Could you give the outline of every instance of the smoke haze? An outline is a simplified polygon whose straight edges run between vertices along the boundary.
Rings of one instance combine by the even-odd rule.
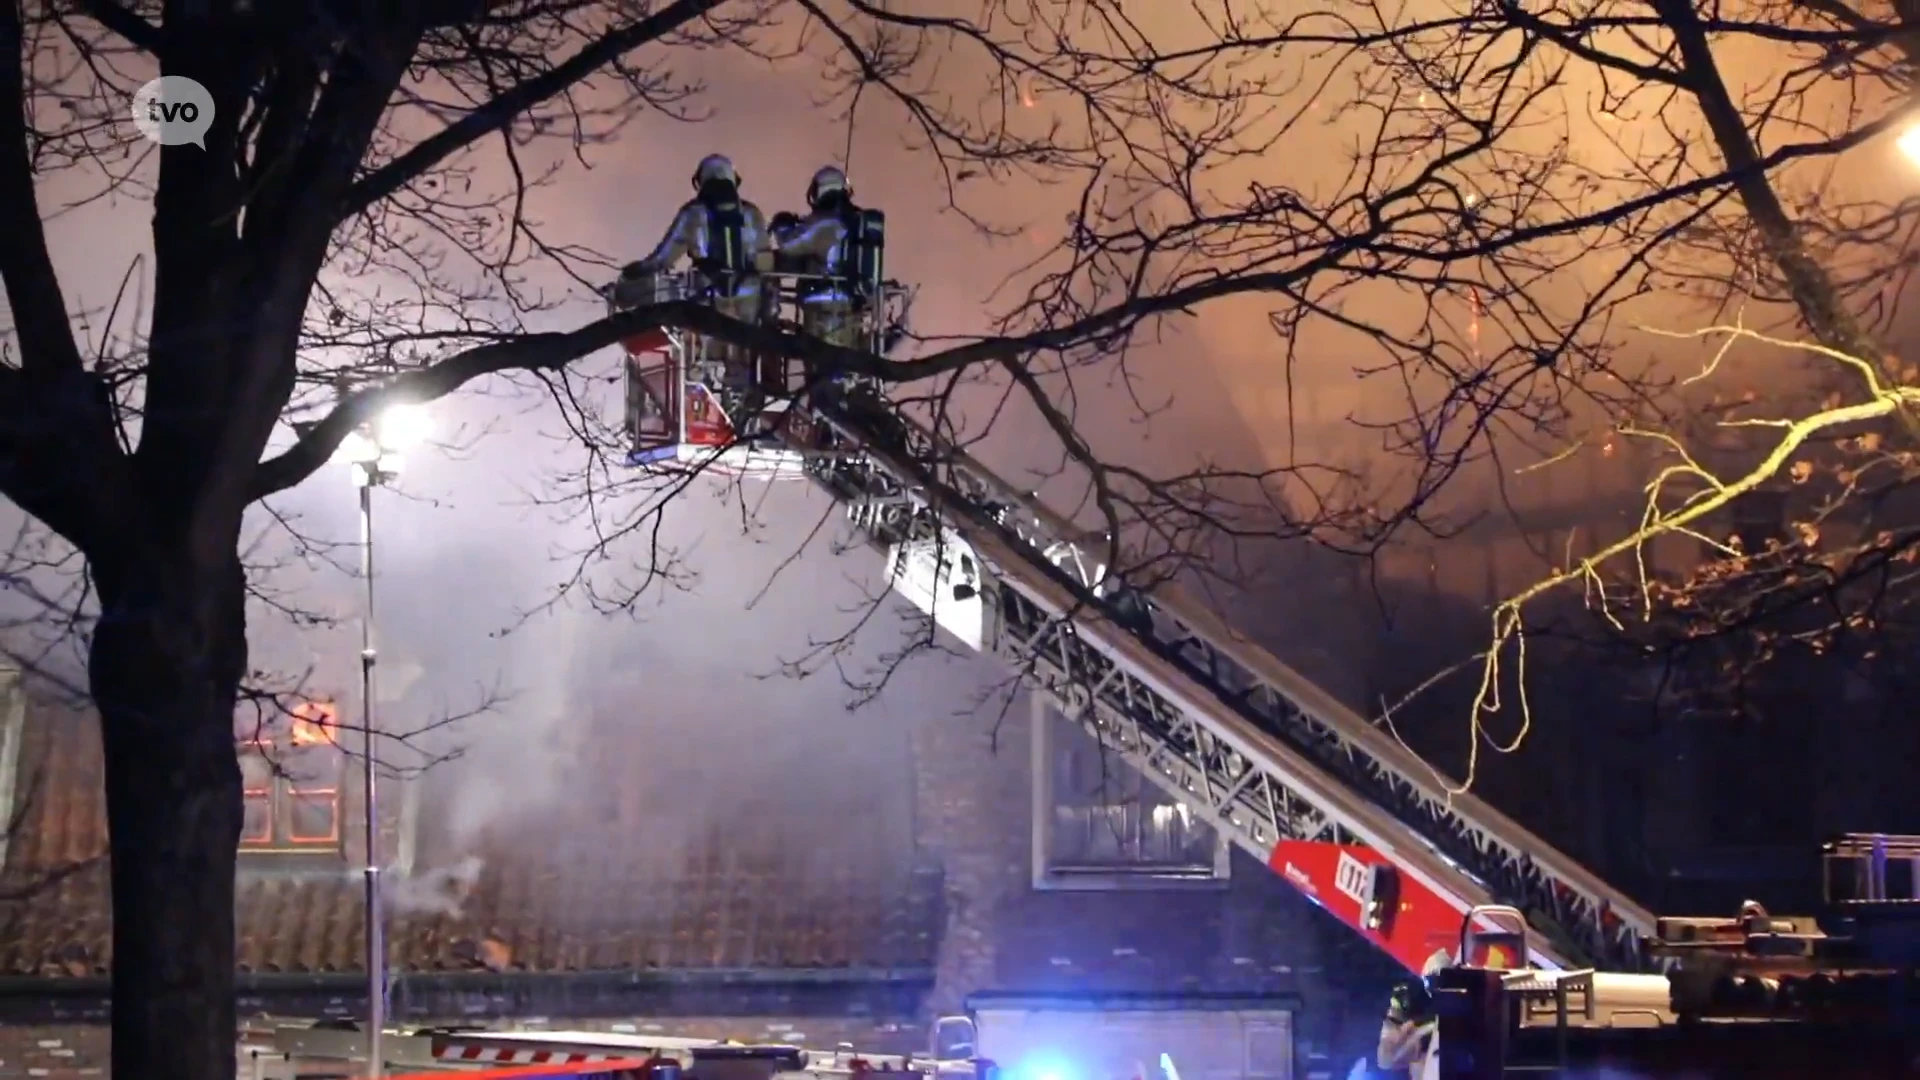
[[[436,766],[428,813],[457,852],[506,827],[533,829],[579,801],[588,768],[669,773],[684,801],[716,808],[751,790],[794,820],[825,824],[854,805],[883,804],[906,824],[907,741],[913,724],[949,719],[1002,679],[989,663],[926,657],[908,665],[875,703],[851,713],[859,682],[901,645],[897,600],[812,678],[785,677],[782,665],[853,629],[880,588],[878,559],[864,548],[836,556],[826,498],[799,485],[764,494],[702,486],[666,512],[661,541],[686,580],[659,584],[630,617],[597,614],[578,598],[526,616],[552,599],[588,534],[533,504],[558,472],[578,467],[578,453],[541,395],[491,386],[432,406],[435,425],[462,451],[414,454],[397,489],[375,492],[381,730],[423,733],[381,755],[402,767],[457,754]],[[845,156],[848,132],[804,92],[811,74],[721,52],[694,54],[687,72],[707,81],[712,120],[696,126],[644,115],[612,147],[588,149],[594,169],[569,166],[563,185],[535,193],[531,212],[549,243],[590,245],[623,260],[649,249],[687,193],[686,175],[701,153],[726,151],[742,171],[745,193],[770,211],[797,205],[811,171]],[[868,108],[851,144],[850,170],[862,201],[885,207],[895,223],[889,270],[915,287],[914,331],[929,336],[980,331],[992,296],[1059,230],[1071,193],[973,182],[963,193],[1000,224],[1037,230],[994,241],[942,206],[938,166],[905,146],[899,117]],[[1273,345],[1263,328],[1241,338],[1237,355],[1222,346],[1227,323],[1182,324],[1134,350],[1132,383],[1086,376],[1072,385],[1073,414],[1102,455],[1153,469],[1192,469],[1205,457],[1254,468],[1285,454],[1270,411],[1258,436],[1241,425],[1246,402],[1222,388],[1220,357],[1262,363]],[[255,667],[310,674],[312,686],[354,702],[360,587],[336,566],[311,558],[273,574],[277,601],[342,620],[334,630],[298,627],[263,605],[254,612]],[[104,314],[147,243],[148,205],[121,199],[56,218],[49,237],[76,306]],[[1031,410],[1014,405],[977,452],[1017,486],[1037,488],[1063,509],[1085,511],[1077,482],[1057,473],[1060,453]],[[330,466],[274,504],[348,568],[356,562],[353,490],[344,466]],[[456,901],[474,866],[462,862],[404,887],[406,903],[428,909]],[[593,576],[633,579],[655,555],[640,537],[625,540]],[[543,284],[581,297],[543,322],[570,326],[598,314],[598,304],[558,278]],[[621,747],[650,747],[650,760],[607,763],[594,731],[625,730]],[[143,264],[115,328],[134,325]],[[434,726],[484,702],[489,709],[454,726]],[[602,408],[612,416],[620,389],[609,379]],[[603,353],[587,366],[610,376],[614,357]],[[687,809],[685,831],[712,816]],[[1328,456],[1326,440],[1302,456]],[[984,392],[972,416],[989,415]]]
[[[827,512],[825,497],[799,486],[725,499],[702,487],[668,510],[662,537],[691,578],[658,588],[631,617],[598,615],[577,599],[498,633],[553,597],[586,533],[531,505],[555,472],[575,465],[560,424],[536,393],[509,398],[466,395],[433,407],[437,425],[451,432],[497,428],[466,454],[419,454],[397,492],[376,492],[383,729],[413,729],[503,694],[486,714],[416,740],[425,758],[449,753],[431,810],[457,851],[493,829],[536,826],[586,798],[581,777],[628,772],[670,776],[692,827],[750,793],[820,827],[851,809],[886,805],[906,822],[907,739],[912,726],[960,711],[994,677],[984,662],[925,659],[907,667],[878,701],[860,712],[839,667],[860,678],[900,645],[894,618],[880,617],[822,672],[808,680],[780,677],[781,665],[850,630],[877,589],[878,560],[863,550],[835,556],[827,535],[805,542]],[[1348,427],[1349,417],[1378,419],[1405,408],[1396,389],[1383,394],[1356,378],[1352,338],[1323,328],[1295,344],[1315,362],[1284,373],[1282,345],[1254,299],[1219,305],[1137,352],[1144,385],[1076,384],[1075,415],[1102,454],[1159,469],[1192,469],[1204,455],[1238,466],[1378,460],[1378,436]],[[726,50],[674,55],[674,66],[706,82],[709,120],[696,126],[644,114],[611,147],[586,149],[593,169],[570,166],[562,185],[535,194],[532,211],[549,243],[598,246],[619,262],[649,249],[687,192],[687,173],[703,153],[728,152],[742,172],[745,193],[770,212],[797,205],[811,171],[847,156],[848,134],[810,95],[817,75],[801,62],[779,67]],[[973,180],[964,190],[1000,223],[1027,230],[1011,241],[989,241],[941,205],[941,175],[893,113],[866,111],[847,162],[862,201],[887,208],[894,224],[890,271],[918,287],[914,329],[926,336],[980,331],[993,297],[1058,229],[1074,192]],[[146,243],[150,207],[119,200],[58,218],[48,236],[75,304],[103,312]],[[258,666],[313,671],[316,684],[350,689],[357,641],[352,624],[324,632],[292,627],[262,609],[254,622]],[[991,464],[1071,510],[1080,499],[1072,481],[1035,476],[1059,458],[1030,411],[1014,410],[979,452]],[[354,537],[353,494],[343,468],[330,467],[275,504],[333,542]],[[348,577],[318,563],[277,576],[297,605],[351,620],[360,600]],[[1271,617],[1275,636],[1337,641],[1352,612],[1328,612],[1324,595],[1300,592]],[[631,577],[653,557],[645,538],[630,538],[594,575]],[[1311,135],[1333,175],[1344,171],[1349,132],[1330,124]],[[622,753],[645,747],[645,759],[608,762],[596,732],[623,730]],[[450,870],[411,902],[431,907],[466,880]],[[585,296],[545,322],[571,325],[598,313]],[[1479,503],[1491,486],[1482,475],[1452,493],[1460,503]],[[944,76],[960,89],[985,76],[958,63]],[[1171,409],[1148,425],[1139,420],[1134,398]],[[1685,323],[1668,308],[1639,313],[1652,323]],[[607,413],[617,408],[619,386],[603,381]],[[1295,148],[1288,167],[1318,159]],[[1360,292],[1354,305],[1394,297]]]

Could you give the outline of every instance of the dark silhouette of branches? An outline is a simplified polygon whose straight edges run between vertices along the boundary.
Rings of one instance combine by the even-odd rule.
[[[1604,535],[1493,611],[1492,646],[1473,707],[1475,752],[1494,743],[1483,736],[1480,720],[1505,706],[1527,730],[1525,694],[1501,665],[1523,661],[1527,606],[1553,589],[1578,584],[1604,625],[1642,656],[1663,656],[1695,673],[1678,678],[1688,697],[1730,697],[1785,654],[1878,663],[1911,652],[1906,458],[1920,429],[1902,390],[1912,375],[1889,346],[1913,264],[1913,202],[1900,184],[1861,179],[1888,169],[1891,134],[1907,125],[1914,40],[1904,9],[1870,11],[1838,3],[1699,10],[1686,3],[1655,3],[1644,9],[1608,5],[1580,12],[1483,5],[1444,24],[1464,42],[1492,36],[1553,59],[1549,70],[1576,102],[1519,176],[1510,171],[1482,193],[1482,205],[1507,207],[1517,191],[1531,220],[1508,219],[1503,234],[1525,242],[1495,257],[1500,265],[1548,233],[1602,200],[1629,212],[1561,234],[1591,248],[1560,280],[1524,294],[1583,298],[1552,326],[1616,357],[1636,338],[1593,316],[1616,310],[1649,322],[1745,317],[1712,333],[1780,342],[1758,332],[1775,325],[1821,360],[1719,365],[1717,358],[1682,387],[1619,368],[1588,368],[1574,384],[1600,406],[1583,426],[1549,428],[1536,469],[1624,443],[1642,447],[1648,512],[1627,535]],[[1406,79],[1460,47],[1407,49],[1429,26],[1361,21],[1364,32],[1336,35],[1354,51],[1391,40]],[[1559,378],[1570,354],[1500,309],[1514,290],[1483,279],[1493,334],[1538,352]],[[1568,285],[1583,266],[1619,267],[1600,287]],[[1672,335],[1639,335],[1657,356],[1685,356]],[[1755,513],[1771,522],[1743,541],[1738,519]],[[1609,147],[1615,168],[1592,166]]]
[[[912,468],[936,481],[1011,401],[1038,417],[1063,477],[1078,485],[1114,566],[1143,589],[1190,568],[1196,538],[1223,533],[1298,536],[1365,553],[1406,527],[1445,531],[1433,500],[1500,440],[1563,446],[1596,425],[1670,409],[1670,386],[1615,328],[1680,296],[1700,308],[1756,300],[1895,386],[1881,334],[1908,257],[1905,201],[1831,175],[1904,119],[1913,40],[1903,14],[1764,0],[1732,14],[1671,0],[1570,9],[1476,0],[1424,10],[1347,1],[1303,12],[1202,0],[1148,13],[1108,0],[904,11],[872,0],[499,0],[408,0],[387,4],[39,0],[0,10],[0,267],[12,323],[0,380],[0,492],[53,535],[27,543],[22,595],[72,613],[104,739],[116,909],[113,1017],[116,1071],[167,1080],[231,1075],[233,853],[242,819],[233,717],[249,678],[248,614],[273,609],[273,590],[248,557],[251,508],[307,479],[386,404],[466,393],[542,398],[562,415],[583,463],[553,488],[593,530],[571,585],[617,609],[651,578],[588,585],[583,573],[657,541],[659,513],[690,481],[626,471],[583,358],[647,328],[674,327],[881,385],[894,408],[939,437]],[[699,120],[701,86],[676,74],[677,58],[722,47],[819,72],[819,99],[847,116],[884,108],[943,172],[946,201],[989,231],[1036,237],[1040,256],[1002,287],[981,332],[882,356],[825,344],[787,325],[747,325],[686,301],[577,318],[553,283],[597,286],[621,260],[552,239],[533,207],[643,112]],[[1077,413],[1077,379],[1131,377],[1140,344],[1164,324],[1247,305],[1266,317],[1274,385],[1334,366],[1372,391],[1368,425],[1397,471],[1367,479],[1302,458],[1250,472],[1178,467],[1158,475],[1108,459]],[[112,198],[151,208],[151,250],[127,276],[142,313],[133,331],[71,309],[45,223]],[[204,148],[141,143],[124,117],[135,88],[158,73],[198,80],[216,103]],[[1009,190],[1047,206],[1055,221],[1004,222],[988,205]],[[1725,72],[1735,53],[1767,57],[1757,89]]]

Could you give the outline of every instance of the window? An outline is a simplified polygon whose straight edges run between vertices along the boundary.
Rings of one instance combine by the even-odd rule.
[[[1033,884],[1041,889],[1161,889],[1217,886],[1228,878],[1230,853],[1224,838],[1186,806],[1164,794],[1110,748],[1102,747],[1091,735],[1036,699],[1033,720]]]
[[[1786,540],[1787,535],[1788,501],[1785,491],[1764,489],[1749,492],[1735,499],[1730,508],[1732,536],[1738,539],[1745,554],[1754,555],[1764,552],[1771,542]]]
[[[271,724],[243,739],[240,751],[245,801],[241,845],[243,851],[340,851],[342,833],[340,790],[345,757],[337,742],[337,715],[332,703],[305,703],[280,723]]]

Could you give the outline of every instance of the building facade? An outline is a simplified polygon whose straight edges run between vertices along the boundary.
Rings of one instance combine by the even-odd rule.
[[[453,846],[435,818],[434,773],[382,792],[382,844],[394,883],[389,924],[390,1012],[402,1024],[513,1022],[855,1046],[893,1052],[925,1049],[934,1017],[961,1011],[980,993],[1203,1003],[1221,997],[1272,1003],[1295,1013],[1297,1077],[1331,1053],[1349,1057],[1370,1040],[1390,970],[1380,958],[1275,877],[1152,793],[1079,730],[1015,707],[992,721],[946,717],[901,734],[911,746],[908,813],[846,814],[833,831],[783,829],[781,807],[763,798],[661,844],[647,825],[675,812],[673,785],[634,783],[628,763],[647,748],[600,745],[570,830],[517,838],[508,830]],[[0,1078],[104,1076],[107,977],[112,961],[100,750],[96,722],[82,711],[14,693],[0,719],[0,801],[17,826],[6,842],[0,904]],[[239,864],[240,1013],[252,1023],[357,1018],[366,1013],[358,772],[322,709],[240,734],[249,816]],[[820,770],[832,772],[832,747],[821,748]]]

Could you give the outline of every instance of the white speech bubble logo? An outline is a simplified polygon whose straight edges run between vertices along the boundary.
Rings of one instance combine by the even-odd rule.
[[[163,146],[194,145],[205,150],[204,138],[215,118],[214,102],[208,90],[195,80],[181,76],[163,76],[145,84],[134,95],[131,111],[133,122],[144,137]]]

